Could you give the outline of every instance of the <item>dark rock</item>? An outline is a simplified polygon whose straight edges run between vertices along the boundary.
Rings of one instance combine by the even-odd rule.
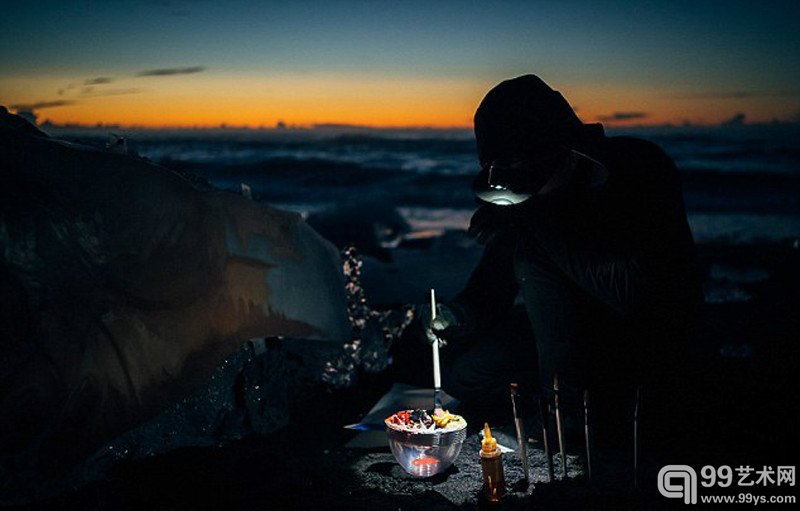
[[[410,230],[410,226],[394,207],[383,202],[373,201],[365,199],[335,206],[319,212],[310,214],[307,220],[309,224],[323,236],[341,249],[350,246],[355,246],[361,254],[374,257],[382,261],[391,261],[391,253],[389,249],[394,248],[400,244],[404,237]]]
[[[33,469],[44,476],[58,475],[112,438],[155,416],[206,382],[214,369],[251,337],[280,336],[326,340],[337,346],[350,337],[339,254],[297,216],[231,194],[200,190],[172,171],[129,155],[115,154],[50,139],[22,118],[0,111],[0,254],[0,330],[0,461],[3,477]],[[250,372],[241,373],[240,398],[248,409]],[[249,411],[250,427],[261,428],[257,421],[272,420],[271,414]]]

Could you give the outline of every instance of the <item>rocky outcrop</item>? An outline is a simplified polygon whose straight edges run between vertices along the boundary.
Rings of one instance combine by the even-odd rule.
[[[52,139],[4,109],[0,113],[0,407],[0,459],[7,470],[21,460],[37,466],[59,468],[88,455],[102,443],[146,420],[205,381],[215,367],[250,337],[287,336],[328,340],[339,343],[350,338],[340,261],[337,250],[296,216],[232,194],[198,189],[180,175],[137,157],[97,150]]]

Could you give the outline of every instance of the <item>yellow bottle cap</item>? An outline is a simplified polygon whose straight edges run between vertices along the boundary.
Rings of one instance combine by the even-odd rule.
[[[497,442],[495,438],[493,438],[488,423],[485,423],[484,430],[484,437],[482,441],[482,451],[487,454],[495,452],[497,449]]]

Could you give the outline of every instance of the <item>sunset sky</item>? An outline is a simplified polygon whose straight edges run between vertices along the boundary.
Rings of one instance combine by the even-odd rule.
[[[720,123],[742,112],[748,122],[800,120],[800,1],[613,1],[393,2],[121,1],[42,1],[4,2],[0,25],[0,103],[14,110],[34,110],[40,121],[89,124],[104,123],[145,126],[274,126],[279,120],[291,125],[334,123],[385,126],[466,127],[485,92],[502,79],[535,72],[567,98],[584,121],[612,124]]]

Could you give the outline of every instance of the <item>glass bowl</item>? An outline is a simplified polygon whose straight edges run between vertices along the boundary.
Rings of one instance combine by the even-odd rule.
[[[443,472],[452,465],[459,454],[466,436],[466,421],[463,421],[463,426],[456,430],[424,432],[409,432],[396,429],[387,424],[387,435],[390,448],[396,460],[406,472],[416,477],[429,477]]]

